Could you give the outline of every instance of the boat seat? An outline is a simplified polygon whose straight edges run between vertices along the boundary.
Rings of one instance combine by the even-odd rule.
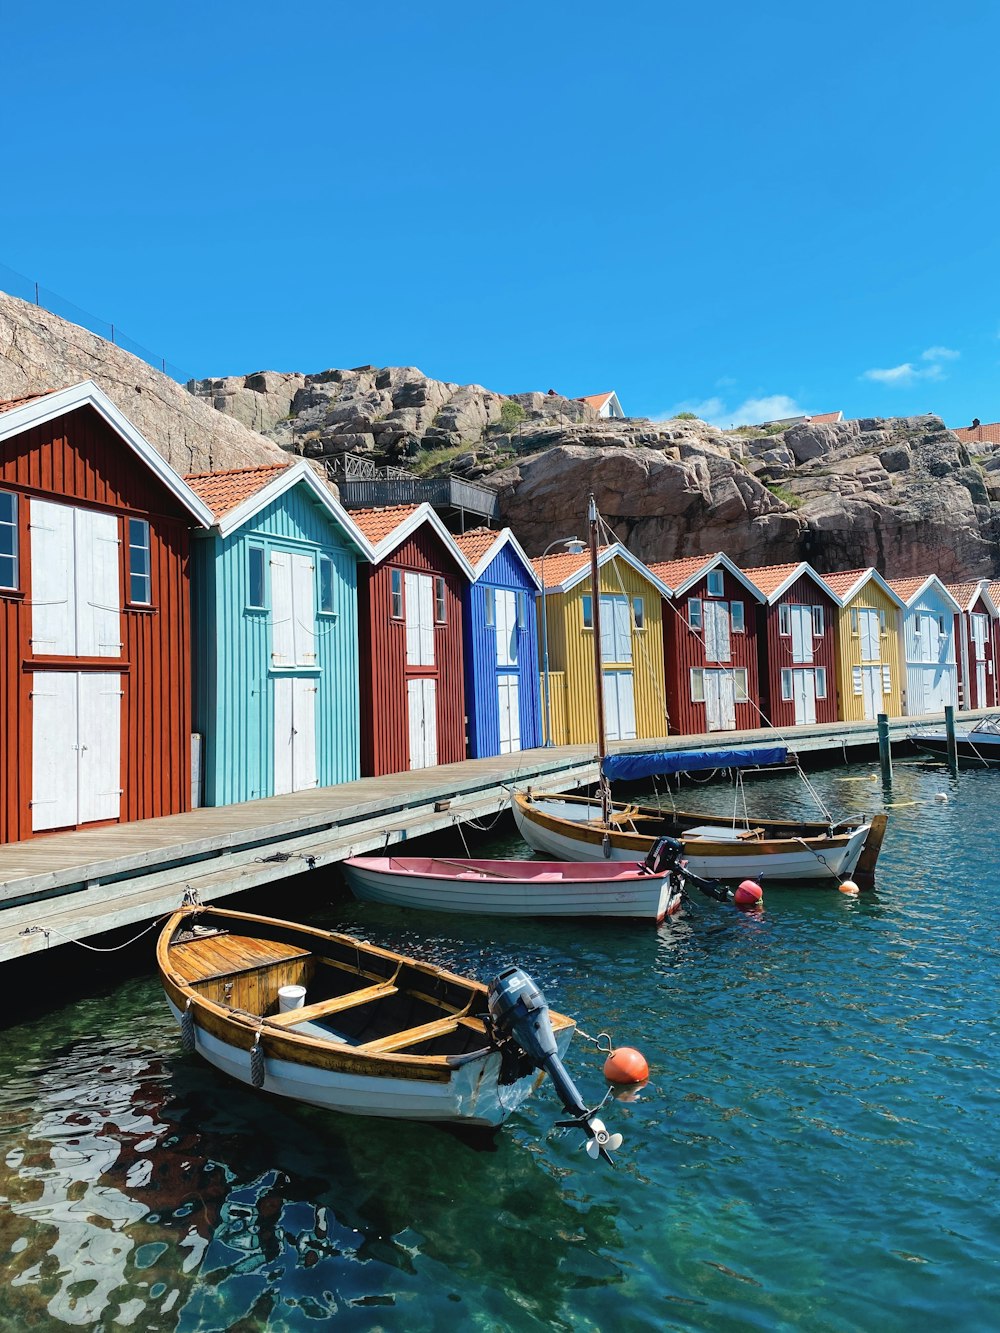
[[[397,989],[394,985],[386,983],[367,987],[341,996],[266,1017],[266,1021],[270,1024],[288,1028],[317,1018],[324,1017],[395,994]]]
[[[399,1051],[427,1040],[448,1034],[457,1028],[460,1020],[454,1016],[450,1016],[392,1034],[380,1039],[357,1046],[353,1048],[356,1053],[378,1054]]]
[[[742,831],[737,835],[740,840],[758,840],[763,838],[765,831],[762,826]]]

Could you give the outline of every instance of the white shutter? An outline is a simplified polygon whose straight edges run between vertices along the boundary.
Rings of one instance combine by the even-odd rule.
[[[273,795],[292,792],[294,779],[293,752],[293,691],[294,677],[274,677],[274,768]]]
[[[609,663],[615,661],[615,644],[613,598],[608,595],[601,595],[600,600],[601,635],[601,663]]]
[[[434,642],[435,638],[434,603],[434,588],[433,577],[426,575],[418,575],[419,585],[419,606],[420,650],[419,665],[433,666],[435,661]]]
[[[297,553],[291,555],[292,621],[292,634],[294,661],[298,666],[314,666],[316,661],[315,565],[313,556]]]
[[[517,629],[516,594],[510,590],[497,589],[495,595],[495,618],[497,641],[497,665],[502,666],[517,665]]]
[[[298,791],[317,787],[316,708],[317,682],[314,677],[298,677],[292,679],[292,791]]]
[[[295,663],[295,646],[294,611],[291,556],[288,552],[273,550],[270,557],[271,579],[271,636],[272,640],[271,663],[273,667],[292,667]]]
[[[113,515],[80,508],[75,510],[76,641],[78,657],[116,656],[121,656],[122,642],[120,603],[120,548],[118,519]]]
[[[436,694],[436,680],[426,678],[423,682],[423,697],[424,705],[423,710],[425,734],[424,743],[425,766],[434,766],[438,763],[437,750]]]
[[[811,607],[797,604],[790,607],[792,647],[792,660],[796,663],[808,663],[813,661],[813,627]]]
[[[406,663],[410,666],[420,665],[421,660],[420,607],[420,597],[419,592],[420,576],[407,570],[404,574],[404,610],[406,633]]]
[[[706,708],[706,724],[709,731],[721,729],[722,725],[719,678],[721,673],[717,670],[704,670],[704,692]]]
[[[735,685],[733,673],[729,671],[718,672],[720,677],[719,694],[720,729],[734,730],[736,725],[735,704]]]
[[[410,770],[424,767],[423,756],[423,682],[419,679],[409,679],[407,683],[407,703],[409,754],[409,766]]]
[[[80,673],[78,677],[79,795],[78,823],[117,819],[121,812],[121,676],[117,673]]]
[[[873,609],[860,609],[859,614],[861,656],[863,661],[879,661],[881,656],[880,643],[880,624],[878,611]]]
[[[856,666],[852,668],[852,682],[853,694],[856,696],[861,696],[863,692],[863,679],[861,667]]]
[[[32,828],[35,832],[78,824],[77,688],[76,674],[68,672],[36,672],[33,677],[31,691],[32,723],[32,791],[31,796]]]
[[[632,672],[618,672],[618,709],[620,736],[621,740],[635,739],[637,735],[635,712],[634,689],[634,677]]]
[[[715,603],[716,612],[718,660],[724,662],[731,661],[730,623],[728,602]]]
[[[76,655],[76,637],[73,511],[71,507],[31,498],[29,514],[31,549],[31,646],[34,655]]]
[[[882,691],[883,695],[887,695],[891,694],[891,670],[889,664],[884,664],[881,669],[882,681]]]
[[[604,687],[605,725],[606,736],[608,740],[620,740],[620,730],[619,707],[617,684],[617,673],[611,672],[603,672]]]
[[[632,662],[632,634],[630,605],[627,598],[619,596],[614,598],[615,662]]]
[[[716,612],[716,604],[706,601],[703,610],[703,623],[704,627],[703,634],[706,662],[716,662],[720,660],[718,648],[718,638]]]

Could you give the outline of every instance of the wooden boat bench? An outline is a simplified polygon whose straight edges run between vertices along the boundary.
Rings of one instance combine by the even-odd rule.
[[[285,1028],[316,1019],[325,1017],[395,994],[398,988],[390,983],[381,983],[337,997],[269,1016],[264,1020],[269,1024]]]
[[[400,1051],[430,1039],[445,1035],[457,1029],[460,1021],[456,1016],[436,1020],[399,1032],[391,1034],[383,1038],[353,1047],[355,1053],[384,1053]]]

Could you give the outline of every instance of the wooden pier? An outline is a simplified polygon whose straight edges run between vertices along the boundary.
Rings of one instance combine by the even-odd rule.
[[[345,858],[469,821],[487,818],[508,807],[511,788],[531,785],[564,792],[596,781],[597,771],[592,745],[540,749],[402,773],[229,806],[197,809],[186,814],[45,836],[0,847],[0,962],[128,925],[152,920],[175,908],[188,890],[207,902],[339,862]],[[841,751],[845,760],[852,749],[878,745],[876,723],[838,723],[794,729],[794,752]],[[762,729],[749,732],[677,737],[612,746],[632,752],[663,748],[681,750],[783,742],[774,730]],[[941,724],[939,717],[890,719],[890,739],[901,742],[916,725]],[[963,724],[983,715],[961,714]]]

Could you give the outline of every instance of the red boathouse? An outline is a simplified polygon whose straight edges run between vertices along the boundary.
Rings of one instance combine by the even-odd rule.
[[[768,722],[777,728],[838,720],[836,654],[838,602],[831,589],[806,562],[743,569],[765,599],[757,611],[759,673],[761,685],[761,706]]]
[[[961,611],[956,617],[956,646],[959,674],[960,707],[965,710],[988,709],[996,708],[1000,702],[1000,681],[998,677],[998,625],[1000,621],[1000,609],[992,597],[988,579],[946,586],[949,593],[960,605]]]
[[[375,776],[463,760],[467,751],[464,695],[462,581],[474,579],[473,570],[432,508],[425,504],[353,511],[350,515],[374,549],[374,563],[359,565],[359,615],[361,703],[361,774]]]
[[[718,553],[649,565],[651,572],[672,591],[672,597],[664,602],[663,619],[666,691],[670,729],[681,734],[700,734],[713,731],[742,730],[763,726],[760,714],[756,607],[764,597],[728,557]]]
[[[100,389],[90,382],[0,404],[0,842],[17,841],[45,831],[171,814],[191,808],[191,690],[189,600],[189,527],[210,522],[211,513]]]

